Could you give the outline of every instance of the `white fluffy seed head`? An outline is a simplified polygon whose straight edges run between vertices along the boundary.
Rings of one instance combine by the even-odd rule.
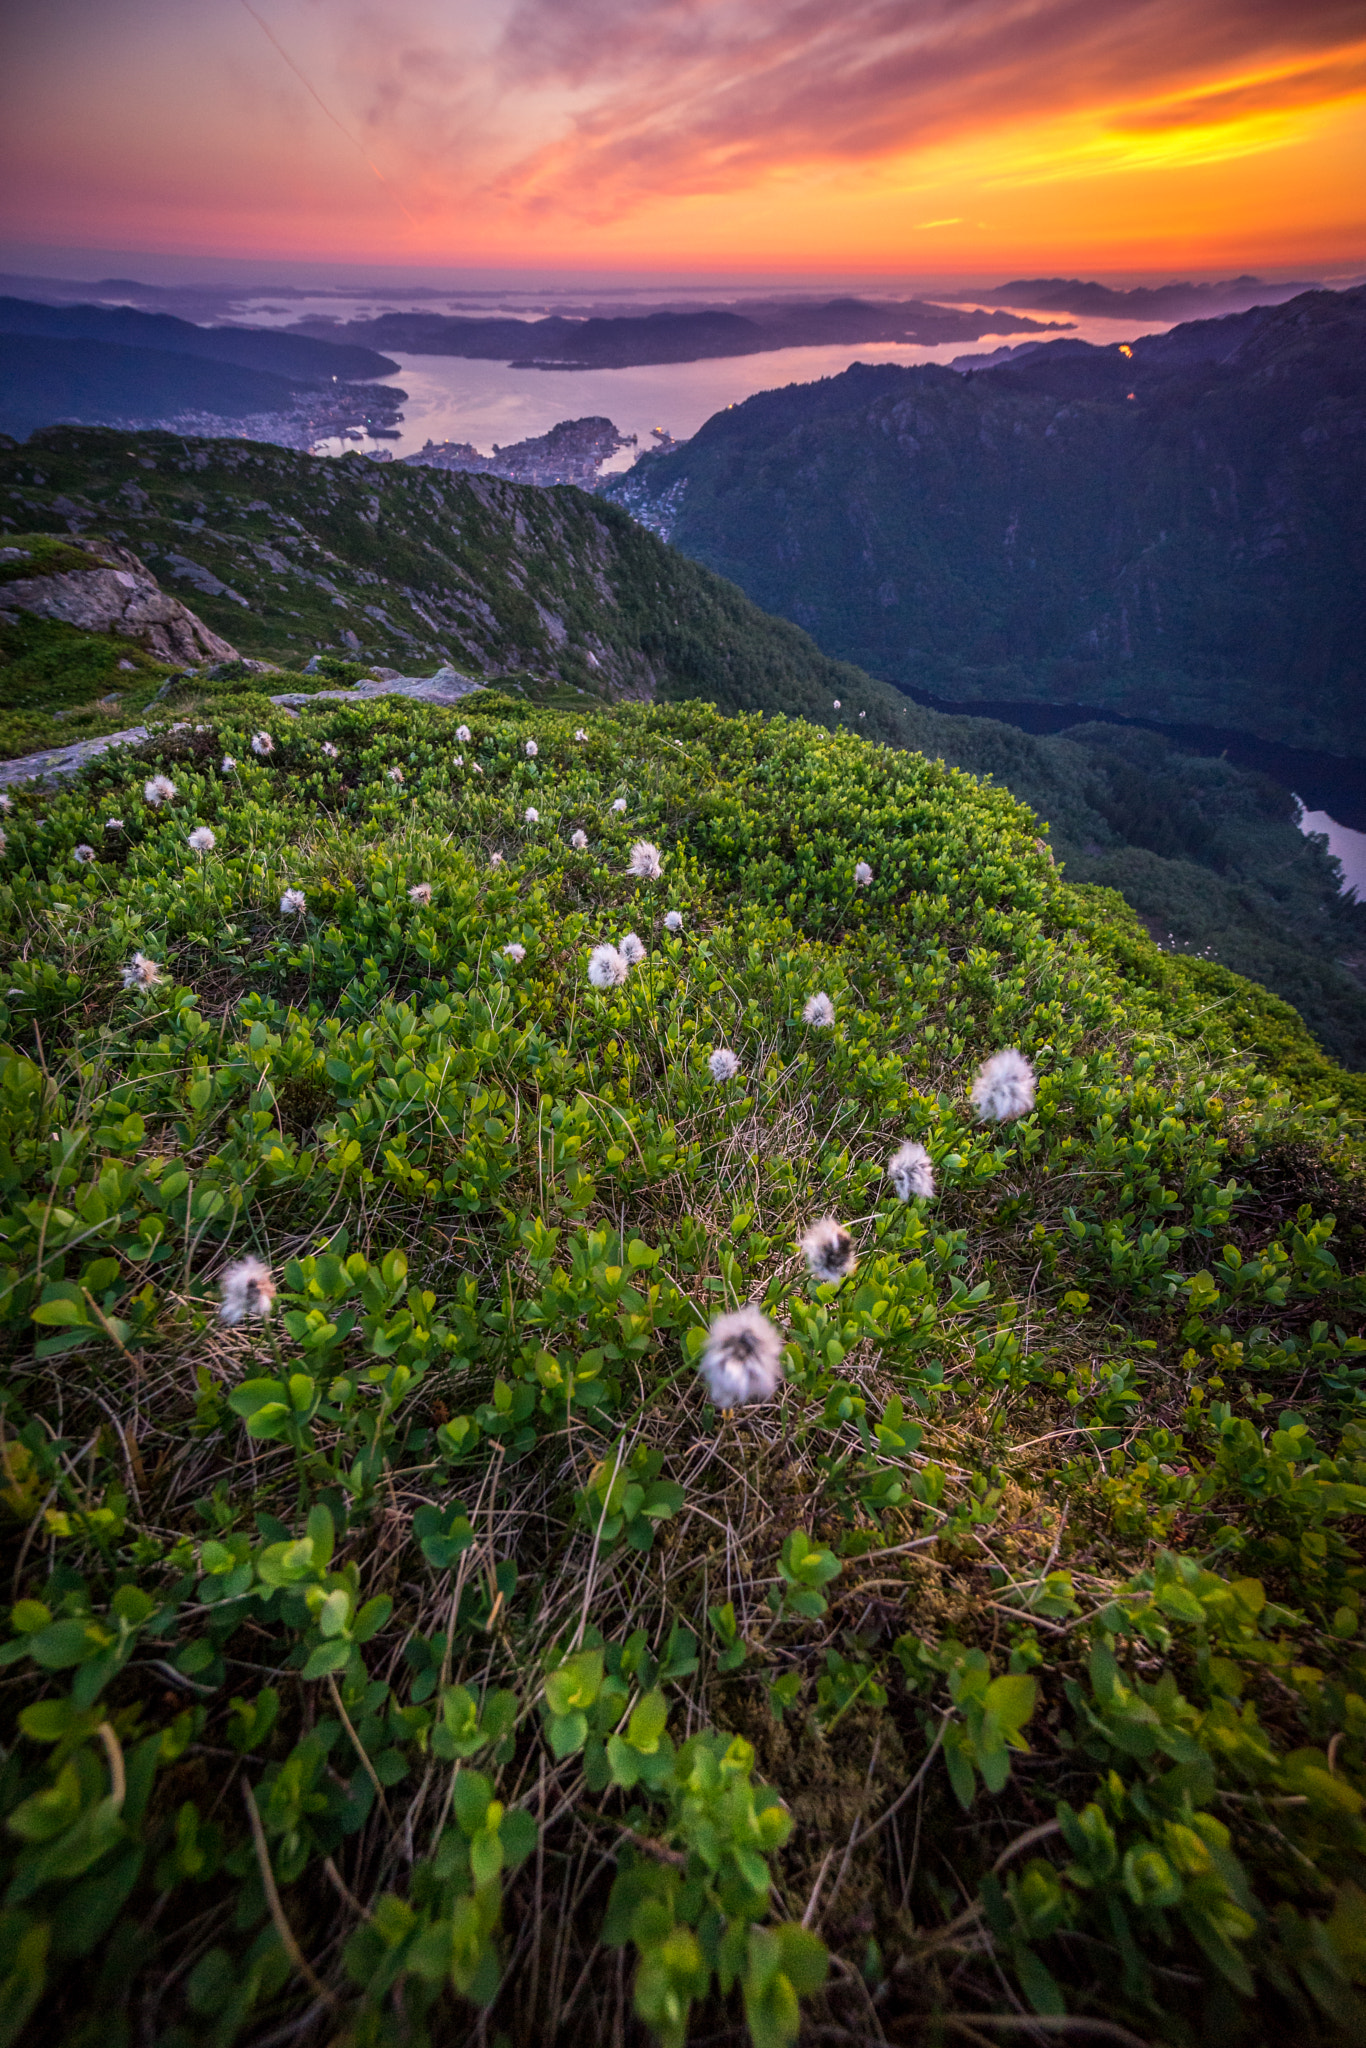
[[[711,1324],[706,1343],[698,1362],[698,1370],[714,1406],[723,1409],[771,1399],[783,1378],[782,1339],[774,1325],[752,1304],[716,1318]]]
[[[923,1145],[913,1141],[907,1141],[888,1159],[886,1172],[901,1200],[906,1203],[916,1197],[928,1199],[935,1195],[935,1186],[933,1168],[929,1153]]]
[[[431,884],[423,882],[413,885],[407,892],[409,900],[416,905],[424,907],[430,904],[433,892]]]
[[[865,861],[861,861],[856,864],[854,872],[854,878],[857,885],[861,887],[866,887],[870,885],[873,879],[873,871],[870,865]]]
[[[619,951],[630,967],[639,964],[647,957],[647,949],[638,935],[633,932],[627,934],[620,943]]]
[[[604,942],[593,949],[588,959],[588,977],[591,985],[601,991],[621,986],[626,982],[629,972],[629,963],[614,945]]]
[[[484,768],[477,762],[472,764],[474,774],[484,776]]]
[[[811,1226],[799,1241],[813,1279],[820,1284],[839,1282],[852,1273],[858,1263],[850,1233],[833,1216],[827,1216]]]
[[[714,1081],[724,1083],[736,1077],[740,1070],[740,1062],[734,1051],[724,1046],[712,1051],[707,1062],[709,1071]]]
[[[83,865],[93,863],[97,857],[94,848],[88,844],[83,843],[76,846],[73,851],[73,858],[78,864]]]
[[[991,1056],[978,1070],[971,1092],[971,1100],[979,1120],[1008,1121],[1027,1114],[1035,1104],[1035,1073],[1028,1059],[1015,1048],[1009,1048]]]
[[[511,942],[502,948],[505,957],[515,964],[519,964],[525,958],[526,950],[525,946],[518,942]]]
[[[588,732],[584,729],[580,728],[575,731],[574,737],[577,742],[586,742],[588,739]]]
[[[489,858],[489,864],[490,868],[497,868],[504,864],[504,856],[500,851],[494,851]]]
[[[472,738],[471,729],[466,725],[462,724],[457,727],[455,737],[460,744],[468,744]]]
[[[679,933],[683,928],[684,920],[681,912],[675,909],[666,913],[664,920],[665,929],[671,933]]]
[[[12,800],[6,792],[0,791],[0,813],[7,815],[12,811]]]
[[[335,759],[339,757],[339,748],[329,740],[324,740],[321,744],[321,751],[326,758]]]
[[[139,951],[134,953],[130,964],[122,970],[122,980],[125,990],[152,987],[162,981],[160,965]]]
[[[235,757],[225,754],[222,759],[220,772],[224,774],[232,773],[236,768],[237,762]]]
[[[835,699],[833,702],[833,709],[838,712],[841,708],[841,700]]]
[[[260,731],[253,735],[250,743],[252,751],[260,758],[265,758],[273,753],[275,744],[273,738],[268,732]]]
[[[464,756],[457,754],[451,757],[453,767],[458,768],[463,768],[464,764]]]
[[[537,808],[533,806],[527,806],[524,812],[524,821],[531,826],[539,822],[539,812]]]
[[[571,835],[570,844],[576,850],[585,850],[588,845],[588,839],[586,834],[582,829],[578,829]]]
[[[148,804],[155,808],[166,802],[173,800],[176,794],[176,787],[168,777],[159,774],[148,779],[144,784],[143,791],[144,797]]]
[[[0,856],[5,852],[7,845],[7,839],[3,829],[0,829]]]
[[[194,852],[201,854],[211,852],[216,844],[216,838],[211,828],[204,826],[196,827],[189,835],[187,843]]]
[[[537,758],[539,751],[538,744],[534,738],[529,738],[525,743],[525,753],[528,758]]]
[[[304,915],[306,908],[306,896],[304,890],[291,887],[284,891],[280,899],[280,912],[287,916]]]
[[[400,765],[395,764],[386,771],[387,778],[398,785],[402,785],[405,781],[404,771]]]
[[[626,799],[622,796],[612,801],[610,808],[614,813],[624,813],[627,807]]]
[[[110,818],[105,821],[104,829],[107,831],[122,831],[124,822],[121,818]]]
[[[269,1269],[256,1257],[246,1257],[230,1266],[222,1276],[219,1318],[226,1324],[235,1326],[248,1319],[264,1317],[269,1314],[276,1292],[275,1282]]]
[[[658,880],[662,873],[662,857],[659,850],[653,843],[643,840],[631,846],[628,864],[628,872],[637,879]]]
[[[833,1027],[835,1020],[835,1012],[833,1003],[828,993],[822,991],[814,994],[809,998],[803,1009],[803,1018],[805,1023],[813,1028],[826,1029]]]

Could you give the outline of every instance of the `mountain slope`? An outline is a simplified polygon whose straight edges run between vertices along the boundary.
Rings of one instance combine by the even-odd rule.
[[[382,377],[396,370],[398,364],[372,350],[267,329],[226,326],[204,327],[168,314],[155,314],[131,308],[91,305],[55,306],[0,295],[0,333],[97,341],[220,362],[297,379]]]
[[[0,2009],[7,2048],[513,2047],[1018,2040],[1355,2048],[1365,2036],[1366,1665],[1360,1537],[1366,1466],[1361,1126],[1289,1098],[1211,1001],[1054,872],[1017,804],[931,761],[782,718],[725,719],[701,704],[547,709],[482,690],[459,705],[227,706],[55,789],[18,792],[0,852],[0,1549],[8,1600],[0,1617]],[[759,1360],[769,1383],[739,1407],[719,1368]],[[1005,1054],[1018,1082],[1008,1103],[978,1073]]]
[[[1001,366],[966,376],[939,368],[855,367],[838,378],[763,394],[716,416],[679,452],[644,459],[608,492],[685,552],[736,581],[762,606],[804,625],[827,651],[897,682],[955,700],[1026,698],[1082,703],[1243,730],[1305,746],[1366,756],[1366,290],[1309,293],[1280,306],[1196,323],[1136,343],[1129,354],[1076,342],[1030,345]]]
[[[709,699],[724,708],[800,715],[996,777],[1035,809],[1072,878],[1119,889],[1164,946],[1248,973],[1297,1007],[1334,1059],[1366,1069],[1366,995],[1348,960],[1366,954],[1366,916],[1338,900],[1336,867],[1298,833],[1289,796],[1263,777],[1183,755],[1160,740],[1112,729],[1041,740],[994,721],[941,716],[820,650],[793,624],[764,615],[739,590],[661,542],[614,506],[565,487],[546,490],[353,458],[325,462],[264,445],[55,428],[0,456],[0,520],[24,530],[99,531],[131,551],[245,655],[297,670],[320,651],[417,673],[447,662],[468,674],[509,677],[539,699],[567,688],[603,698]],[[36,730],[32,714],[51,700],[74,710],[81,700],[52,684],[60,647],[15,647],[8,670],[0,628],[0,698],[23,716],[11,754],[56,744],[75,728]],[[121,719],[103,711],[80,730],[112,731]],[[192,690],[177,699],[183,716],[198,702]]]

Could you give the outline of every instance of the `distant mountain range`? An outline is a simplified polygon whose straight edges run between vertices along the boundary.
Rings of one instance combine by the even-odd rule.
[[[501,361],[527,368],[614,368],[745,355],[802,346],[898,342],[925,345],[976,339],[988,334],[1055,331],[1062,323],[1042,322],[1010,313],[968,310],[916,300],[881,303],[845,298],[810,304],[779,300],[740,302],[732,306],[578,318],[557,314],[531,321],[508,316],[472,317],[420,312],[392,312],[346,323],[314,317],[299,321],[291,332],[399,351]]]
[[[0,430],[19,438],[54,421],[148,425],[176,422],[228,432],[234,423],[249,424],[257,434],[307,446],[319,433],[369,421],[388,427],[406,395],[391,386],[359,385],[352,380],[384,377],[398,366],[373,350],[264,329],[200,326],[169,315],[95,305],[56,306],[0,297]]]
[[[841,376],[762,394],[715,416],[678,452],[644,458],[606,493],[698,561],[732,579],[758,604],[805,627],[826,651],[898,683],[959,703],[1032,699],[1230,728],[1297,745],[1366,757],[1366,287],[1343,292],[1309,291],[1281,305],[1183,325],[1125,346],[1095,347],[1074,339],[1021,345],[999,364],[962,374],[942,367],[855,366]]]
[[[1159,286],[1117,289],[1092,281],[1056,278],[1019,280],[966,295],[989,304],[1092,316],[1142,320],[1178,320],[1278,303],[1318,287],[1312,280],[1270,285],[1253,276],[1245,275],[1229,280],[1204,283],[1174,282]]]

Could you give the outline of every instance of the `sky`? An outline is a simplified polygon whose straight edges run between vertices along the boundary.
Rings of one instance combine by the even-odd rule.
[[[0,23],[0,242],[12,268],[28,248],[301,262],[628,273],[874,276],[992,281],[1019,276],[1348,275],[1366,264],[1366,17],[1359,0],[904,0],[75,0],[9,0]]]

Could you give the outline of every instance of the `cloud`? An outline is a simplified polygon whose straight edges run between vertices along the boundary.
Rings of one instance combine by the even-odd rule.
[[[497,50],[496,75],[502,94],[562,92],[566,115],[561,132],[510,161],[493,180],[500,195],[593,208],[595,197],[661,191],[712,192],[795,165],[845,165],[912,152],[986,128],[1104,104],[1131,106],[1142,121],[1144,101],[1166,99],[1165,125],[1206,124],[1222,89],[1232,116],[1239,87],[1220,83],[1231,72],[1276,71],[1281,104],[1309,101],[1321,90],[1337,91],[1360,45],[1361,15],[1356,0],[1315,0],[1291,13],[1280,0],[1227,0],[1196,8],[1181,0],[919,0],[851,0],[836,11],[823,0],[581,0],[515,0]]]

